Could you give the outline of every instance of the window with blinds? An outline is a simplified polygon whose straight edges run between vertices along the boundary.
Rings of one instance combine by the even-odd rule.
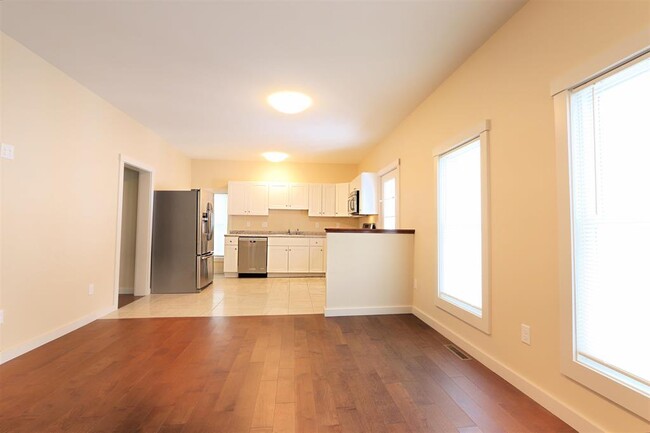
[[[482,229],[481,140],[479,138],[441,155],[438,162],[438,290],[440,298],[478,317],[482,317],[483,297]]]
[[[569,102],[571,205],[572,220],[574,360],[650,397],[650,351],[648,343],[650,323],[650,137],[647,130],[650,123],[650,59],[645,59],[571,92]]]

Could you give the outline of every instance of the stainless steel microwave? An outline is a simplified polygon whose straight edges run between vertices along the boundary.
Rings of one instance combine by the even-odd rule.
[[[358,190],[354,190],[349,194],[348,201],[348,213],[354,215],[358,215],[359,213],[359,192]]]

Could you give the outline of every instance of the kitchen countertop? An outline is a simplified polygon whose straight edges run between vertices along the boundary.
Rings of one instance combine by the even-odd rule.
[[[288,233],[285,231],[254,231],[234,230],[224,236],[253,236],[276,237],[325,237],[326,233],[322,231],[300,231],[299,234],[294,233],[296,232]]]
[[[327,228],[324,230],[328,233],[360,233],[383,234],[414,234],[416,230],[412,229],[355,229],[333,228]]]

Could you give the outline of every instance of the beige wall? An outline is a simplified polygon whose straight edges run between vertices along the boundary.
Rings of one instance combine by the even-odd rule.
[[[553,107],[550,88],[553,81],[639,34],[650,44],[650,2],[588,2],[532,1],[527,4],[369,154],[360,166],[361,170],[375,171],[396,158],[401,158],[401,226],[416,229],[415,254],[415,275],[419,286],[414,292],[414,305],[438,322],[606,430],[620,432],[646,432],[650,430],[647,423],[560,374],[560,346],[557,249],[555,154]],[[493,120],[490,135],[492,270],[492,335],[488,336],[434,307],[435,283],[434,183],[432,151],[485,118]],[[523,345],[519,339],[520,323],[531,324],[532,346]]]
[[[192,188],[210,188],[216,192],[227,192],[227,181],[271,181],[317,183],[339,183],[352,181],[358,174],[358,166],[353,164],[334,164],[300,163],[283,162],[279,163],[244,161],[192,160]],[[322,230],[326,227],[359,227],[360,218],[339,218],[307,217],[307,211],[295,211],[271,210],[269,216],[230,216],[228,230],[292,230],[315,231]]]
[[[329,164],[307,163],[295,163],[289,162],[275,163],[259,161],[192,160],[192,188],[207,188],[212,189],[216,192],[227,192],[227,181],[267,181],[290,182],[327,183],[348,182],[354,179],[358,173],[358,166],[354,164]]]
[[[16,147],[16,158],[12,161],[2,160],[2,270],[2,305],[5,311],[5,323],[2,327],[2,351],[14,350],[47,333],[112,306],[114,292],[119,166],[120,152],[154,169],[155,188],[184,189],[190,186],[191,161],[154,134],[7,36],[2,35],[2,140]],[[88,283],[95,283],[95,295],[88,296]]]

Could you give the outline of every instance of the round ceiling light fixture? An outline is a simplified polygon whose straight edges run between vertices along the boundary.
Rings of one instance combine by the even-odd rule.
[[[281,152],[266,152],[261,155],[266,159],[271,162],[280,162],[286,159],[289,155],[285,153]]]
[[[267,97],[268,104],[278,111],[287,114],[296,114],[304,111],[312,105],[312,98],[305,94],[293,91],[281,91],[272,94]]]

